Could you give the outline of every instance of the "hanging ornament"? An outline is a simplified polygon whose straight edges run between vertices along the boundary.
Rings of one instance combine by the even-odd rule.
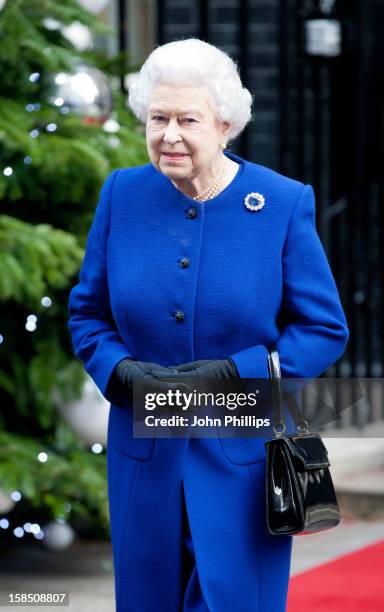
[[[15,505],[15,501],[11,499],[11,497],[2,490],[0,488],[0,514],[6,514],[10,512],[13,508]]]
[[[94,122],[103,123],[107,120],[112,110],[112,96],[110,86],[106,77],[99,69],[79,63],[75,68],[74,73],[58,73],[55,77],[56,90],[51,101],[55,105],[67,108],[80,116],[84,117],[85,122],[90,123]]]
[[[83,388],[83,396],[78,400],[64,404],[60,403],[57,394],[54,394],[56,405],[60,414],[79,438],[88,446],[99,443],[106,447],[107,439],[107,435],[109,408],[109,404],[102,395],[97,387],[91,378],[88,375]]]
[[[120,130],[120,126],[121,127],[119,123],[116,119],[110,118],[105,122],[103,126],[103,130],[108,133],[116,133]]]
[[[47,29],[52,31],[59,30],[62,28],[62,23],[59,21],[49,17],[43,19],[43,23],[44,25]]]
[[[82,23],[76,21],[71,24],[60,29],[62,33],[68,41],[69,40],[78,51],[85,51],[93,47],[93,38],[90,29]]]
[[[94,14],[98,14],[99,13],[108,5],[109,1],[110,0],[78,0],[78,4],[83,8]]]
[[[64,550],[68,548],[74,540],[75,534],[71,526],[63,520],[52,521],[46,524],[43,529],[44,535],[43,542],[46,547],[52,550]]]

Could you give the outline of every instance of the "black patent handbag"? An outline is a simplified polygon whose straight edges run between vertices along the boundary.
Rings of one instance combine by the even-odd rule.
[[[269,351],[268,362],[271,385],[275,437],[265,442],[266,450],[266,519],[268,531],[273,535],[307,535],[337,526],[340,521],[340,512],[329,467],[330,463],[327,450],[319,434],[309,430],[308,425],[294,401],[286,401],[299,433],[284,435],[285,427],[283,410],[284,402],[282,390],[279,356],[276,350]]]

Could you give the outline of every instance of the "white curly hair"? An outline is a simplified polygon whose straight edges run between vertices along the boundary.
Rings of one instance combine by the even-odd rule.
[[[151,91],[154,85],[161,83],[187,85],[194,84],[205,86],[210,93],[214,111],[220,120],[229,122],[231,126],[228,136],[228,140],[232,140],[240,134],[252,117],[251,108],[253,99],[251,93],[242,84],[239,74],[237,65],[233,59],[218,47],[196,38],[191,38],[172,41],[157,47],[148,56],[136,78],[132,79],[129,88],[128,104],[138,119],[145,124]]]

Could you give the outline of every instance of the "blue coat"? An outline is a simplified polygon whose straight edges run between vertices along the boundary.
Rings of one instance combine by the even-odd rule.
[[[218,196],[201,204],[178,191],[169,179],[149,164],[115,171],[105,180],[88,239],[78,284],[72,289],[69,301],[69,326],[75,353],[106,398],[111,402],[108,435],[108,478],[112,542],[114,555],[117,611],[177,612],[184,596],[183,610],[208,609],[218,612],[243,610],[265,612],[285,609],[291,538],[267,536],[263,517],[265,452],[264,439],[179,439],[133,438],[132,433],[132,408],[107,389],[115,365],[125,357],[169,365],[204,359],[232,357],[242,378],[268,378],[267,349],[274,344],[279,352],[283,377],[316,378],[343,354],[348,338],[348,329],[334,280],[316,229],[313,188],[229,152],[224,153],[239,164],[238,174]],[[180,560],[182,526],[190,528],[197,565],[185,591],[181,590],[183,571]],[[265,204],[258,212],[246,209],[243,198],[253,191],[264,195]],[[200,608],[192,607],[198,588],[202,591]],[[174,315],[181,311],[185,317],[180,320]],[[189,258],[186,268],[179,260]]]

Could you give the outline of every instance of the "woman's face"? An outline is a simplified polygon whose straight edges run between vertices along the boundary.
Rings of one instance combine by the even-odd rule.
[[[170,179],[176,180],[191,179],[201,174],[208,173],[211,169],[216,168],[218,155],[222,150],[220,143],[226,140],[230,126],[227,122],[220,121],[213,110],[209,92],[204,86],[190,85],[185,86],[166,84],[159,84],[154,87],[151,94],[148,108],[146,126],[146,134],[148,154],[153,165]],[[167,156],[167,153],[180,153],[182,156]]]

